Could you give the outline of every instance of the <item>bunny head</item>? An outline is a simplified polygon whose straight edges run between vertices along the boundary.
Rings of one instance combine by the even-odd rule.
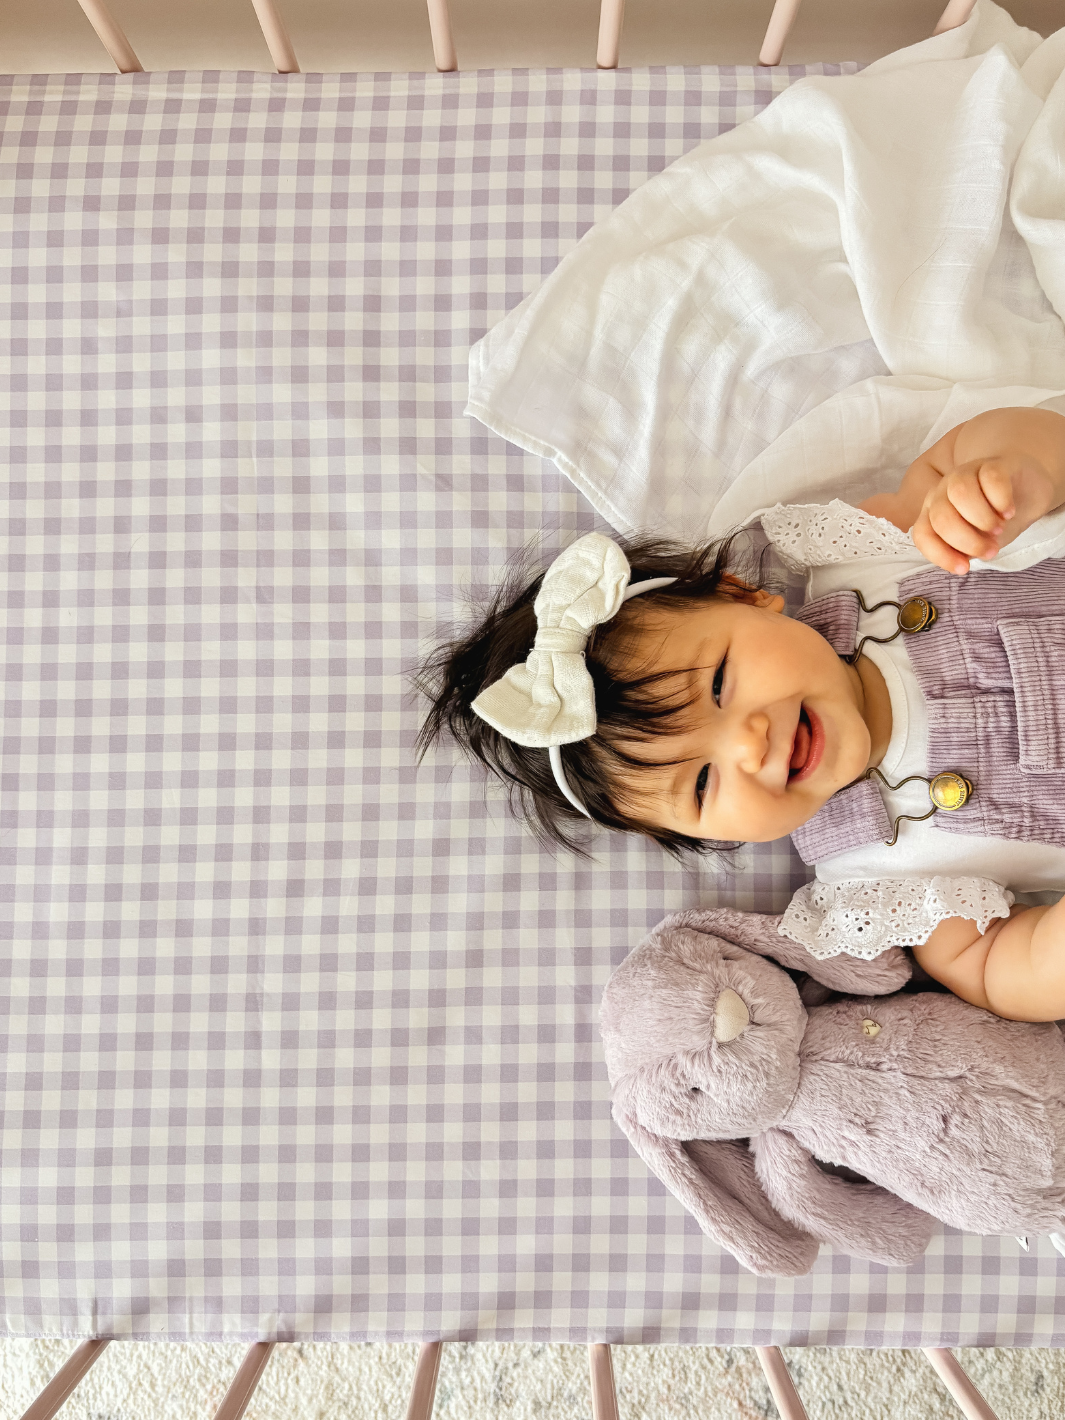
[[[806,1027],[806,1014],[792,980],[778,967],[734,943],[667,919],[615,972],[604,993],[600,1019],[608,1072],[613,1088],[614,1114],[620,1124],[629,1119],[652,1133],[678,1140],[732,1139],[759,1133],[780,1121],[794,1095],[799,1075],[798,1047]]]
[[[702,1228],[756,1274],[801,1275],[811,1269],[819,1242],[775,1211],[759,1183],[750,1151],[734,1140],[765,1131],[783,1117],[795,1093],[799,1075],[798,1051],[807,1016],[787,972],[682,914],[665,920],[616,970],[604,992],[600,1020],[616,1120],[646,1164],[694,1215]]]
[[[769,955],[828,990],[875,995],[896,992],[911,975],[904,953],[893,947],[871,963],[846,957],[818,960],[779,932],[780,917],[719,908],[683,912],[667,917],[617,969],[604,991],[600,1019],[615,1119],[645,1163],[695,1217],[702,1229],[756,1274],[784,1276],[808,1273],[816,1258],[820,1239],[881,1262],[908,1263],[927,1246],[933,1219],[874,1185],[854,1185],[823,1175],[807,1152],[786,1132],[788,1111],[797,1093],[807,1014],[790,976]]]

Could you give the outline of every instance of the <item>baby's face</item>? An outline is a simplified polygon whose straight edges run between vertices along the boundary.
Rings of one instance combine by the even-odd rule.
[[[862,774],[870,764],[872,738],[864,717],[865,701],[861,678],[814,629],[782,615],[783,599],[754,591],[746,601],[716,600],[668,616],[654,610],[636,618],[635,640],[626,647],[626,665],[647,673],[669,670],[685,673],[695,700],[685,719],[686,730],[632,745],[638,757],[662,763],[662,770],[645,771],[632,778],[626,808],[658,826],[695,838],[763,842],[781,838],[810,819],[836,791]]]

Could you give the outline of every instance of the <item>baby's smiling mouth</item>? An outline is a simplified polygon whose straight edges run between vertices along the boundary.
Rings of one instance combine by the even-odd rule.
[[[801,705],[795,732],[789,764],[788,778],[790,783],[805,778],[815,770],[821,758],[824,747],[824,730],[818,717],[807,710],[806,705]]]
[[[800,712],[796,727],[789,763],[789,778],[793,777],[805,767],[808,759],[812,738],[809,719],[804,706],[800,708]]]

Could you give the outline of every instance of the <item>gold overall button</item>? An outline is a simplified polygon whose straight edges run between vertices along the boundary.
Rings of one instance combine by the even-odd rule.
[[[903,603],[898,612],[898,623],[901,630],[908,634],[915,634],[929,628],[935,623],[938,614],[934,605],[923,597],[913,597]]]
[[[959,809],[965,805],[974,792],[972,783],[959,774],[952,772],[942,772],[931,779],[929,786],[930,798],[936,808],[951,811]]]

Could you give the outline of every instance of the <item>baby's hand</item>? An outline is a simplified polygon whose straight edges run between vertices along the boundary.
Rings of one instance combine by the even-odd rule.
[[[878,494],[859,505],[865,510],[911,532],[915,545],[932,563],[960,576],[968,572],[971,558],[990,559],[1046,513],[1065,504],[1065,417],[1043,409],[1005,408],[983,413],[949,431],[908,467],[896,494]]]
[[[956,465],[927,492],[911,533],[916,546],[932,563],[960,576],[968,572],[971,558],[993,559],[1004,544],[1012,541],[1053,506],[1056,492],[1051,478],[1041,464],[1026,454],[1017,452]]]

